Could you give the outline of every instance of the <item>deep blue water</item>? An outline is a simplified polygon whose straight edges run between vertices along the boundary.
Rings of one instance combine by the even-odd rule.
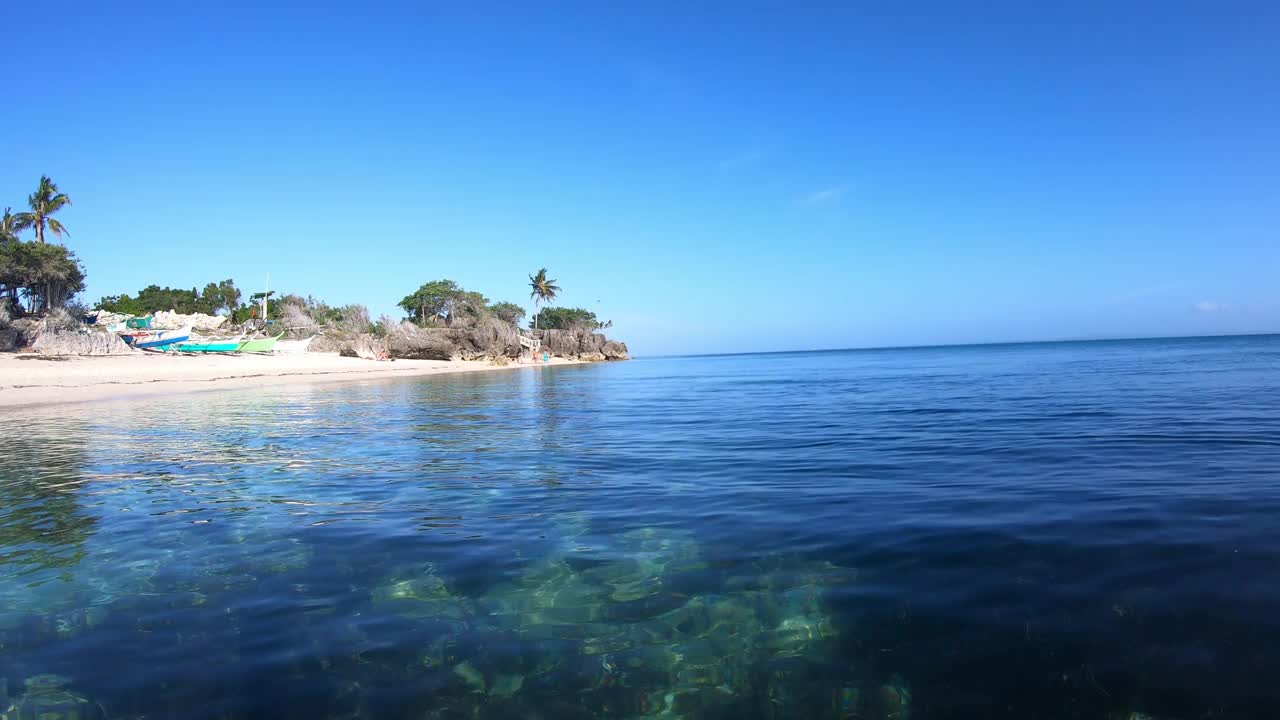
[[[121,718],[898,718],[1256,718],[1280,713],[1280,336],[668,358],[438,378],[221,393],[59,408],[10,417],[0,459],[0,670],[17,705],[40,703]]]

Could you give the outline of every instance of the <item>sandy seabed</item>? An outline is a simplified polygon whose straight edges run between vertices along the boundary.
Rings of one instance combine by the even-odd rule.
[[[0,407],[13,407],[138,398],[179,393],[238,388],[273,387],[286,383],[313,383],[424,376],[452,373],[513,370],[544,366],[542,362],[498,366],[487,360],[465,361],[400,360],[379,362],[324,353],[307,353],[272,355],[218,355],[198,356],[136,352],[118,356],[53,358],[27,354],[0,353]],[[553,357],[548,365],[573,364],[577,362]]]

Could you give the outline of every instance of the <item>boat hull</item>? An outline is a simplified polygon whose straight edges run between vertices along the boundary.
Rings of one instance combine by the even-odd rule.
[[[233,353],[238,351],[244,343],[238,341],[231,342],[218,342],[212,343],[190,342],[185,342],[175,345],[176,349],[180,352],[189,353]]]
[[[127,343],[138,349],[160,349],[189,340],[190,336],[190,327],[178,330],[142,333],[122,336]]]
[[[311,343],[318,335],[299,340],[282,340],[278,342],[275,347],[275,352],[284,354],[301,353],[306,352]]]
[[[273,337],[255,339],[244,342],[240,349],[241,352],[258,353],[264,353],[272,351],[284,333],[281,333]]]

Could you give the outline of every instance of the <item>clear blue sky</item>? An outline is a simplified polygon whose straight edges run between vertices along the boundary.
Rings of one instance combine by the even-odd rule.
[[[492,297],[529,303],[525,276],[545,264],[563,287],[562,303],[595,309],[638,354],[732,351],[1280,330],[1280,6],[1268,2],[1030,3],[341,3],[50,3],[5,7],[7,108],[0,115],[0,204],[22,205],[42,172],[52,176],[76,203],[61,216],[89,273],[88,300],[150,284],[192,286],[227,277],[253,292],[270,271],[272,287],[385,312],[422,282],[446,276]]]

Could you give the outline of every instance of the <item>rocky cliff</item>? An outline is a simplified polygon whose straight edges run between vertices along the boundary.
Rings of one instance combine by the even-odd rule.
[[[629,359],[628,347],[624,343],[611,340],[602,334],[585,328],[563,330],[542,330],[533,332],[534,336],[541,339],[543,347],[555,356],[589,361],[622,360]]]
[[[390,324],[382,336],[366,333],[344,335],[331,333],[317,338],[308,349],[314,352],[338,352],[344,355],[369,358],[386,356],[392,358],[442,360],[458,359],[469,360],[519,357],[522,350],[519,335],[514,326],[489,317],[469,327],[422,328],[410,323]],[[588,361],[622,360],[630,358],[626,345],[586,329],[538,331],[532,335],[541,340],[543,348],[553,356]]]

